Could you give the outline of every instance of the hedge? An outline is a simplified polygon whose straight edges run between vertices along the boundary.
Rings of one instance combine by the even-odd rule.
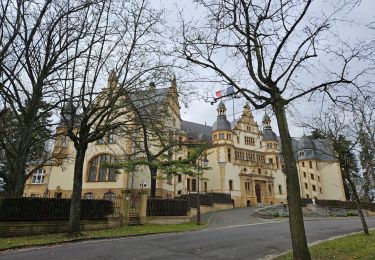
[[[205,194],[211,197],[213,202],[216,203],[232,203],[231,194],[222,193],[218,193],[210,192],[212,193],[207,193]]]
[[[182,199],[186,199],[188,202],[190,207],[196,208],[197,206],[197,202],[198,194],[187,194],[181,196]],[[213,201],[212,197],[206,194],[200,194],[200,205],[212,206],[213,205]]]
[[[163,199],[155,198],[153,199],[148,199],[147,204],[147,215],[150,216],[186,216],[188,212],[189,208],[188,201],[184,199]]]
[[[0,198],[0,222],[20,222],[49,221],[68,221],[69,219],[71,199],[41,198],[22,197],[20,198]],[[114,205],[112,201],[106,200],[96,200],[82,199],[81,204],[81,220],[104,220],[114,212]]]

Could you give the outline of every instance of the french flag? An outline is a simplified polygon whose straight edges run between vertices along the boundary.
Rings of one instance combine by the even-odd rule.
[[[234,93],[234,89],[233,86],[229,86],[227,89],[221,90],[215,92],[216,97],[221,97],[227,95],[233,94]]]

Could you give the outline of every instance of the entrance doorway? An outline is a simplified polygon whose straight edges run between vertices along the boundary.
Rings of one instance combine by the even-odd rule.
[[[251,201],[249,200],[247,200],[247,207],[251,207]]]
[[[259,184],[256,184],[255,186],[255,190],[257,199],[257,203],[261,203],[261,189]]]

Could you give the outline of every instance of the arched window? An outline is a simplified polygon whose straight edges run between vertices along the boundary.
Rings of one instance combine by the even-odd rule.
[[[40,184],[44,183],[45,174],[45,170],[42,168],[39,169],[35,172],[34,173],[32,176],[32,178],[31,183],[34,184]]]
[[[108,192],[104,194],[104,199],[107,200],[114,201],[115,199],[115,193],[111,192]]]
[[[84,194],[84,199],[94,199],[94,193],[90,192]]]
[[[104,164],[107,163],[111,163],[115,162],[115,157],[111,155],[107,154],[102,154],[95,157],[90,160],[88,166],[89,166],[88,175],[88,181],[98,181],[102,182],[111,181],[116,181],[116,174],[114,169],[106,167]]]

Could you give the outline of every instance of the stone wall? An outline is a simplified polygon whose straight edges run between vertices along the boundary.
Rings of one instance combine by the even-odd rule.
[[[1,237],[23,236],[44,234],[55,233],[63,233],[68,232],[69,228],[69,221],[52,221],[50,222],[0,222],[0,231]],[[81,221],[81,230],[85,231],[92,230],[96,230],[112,228],[121,227],[121,221],[117,219],[116,220],[100,221]]]

